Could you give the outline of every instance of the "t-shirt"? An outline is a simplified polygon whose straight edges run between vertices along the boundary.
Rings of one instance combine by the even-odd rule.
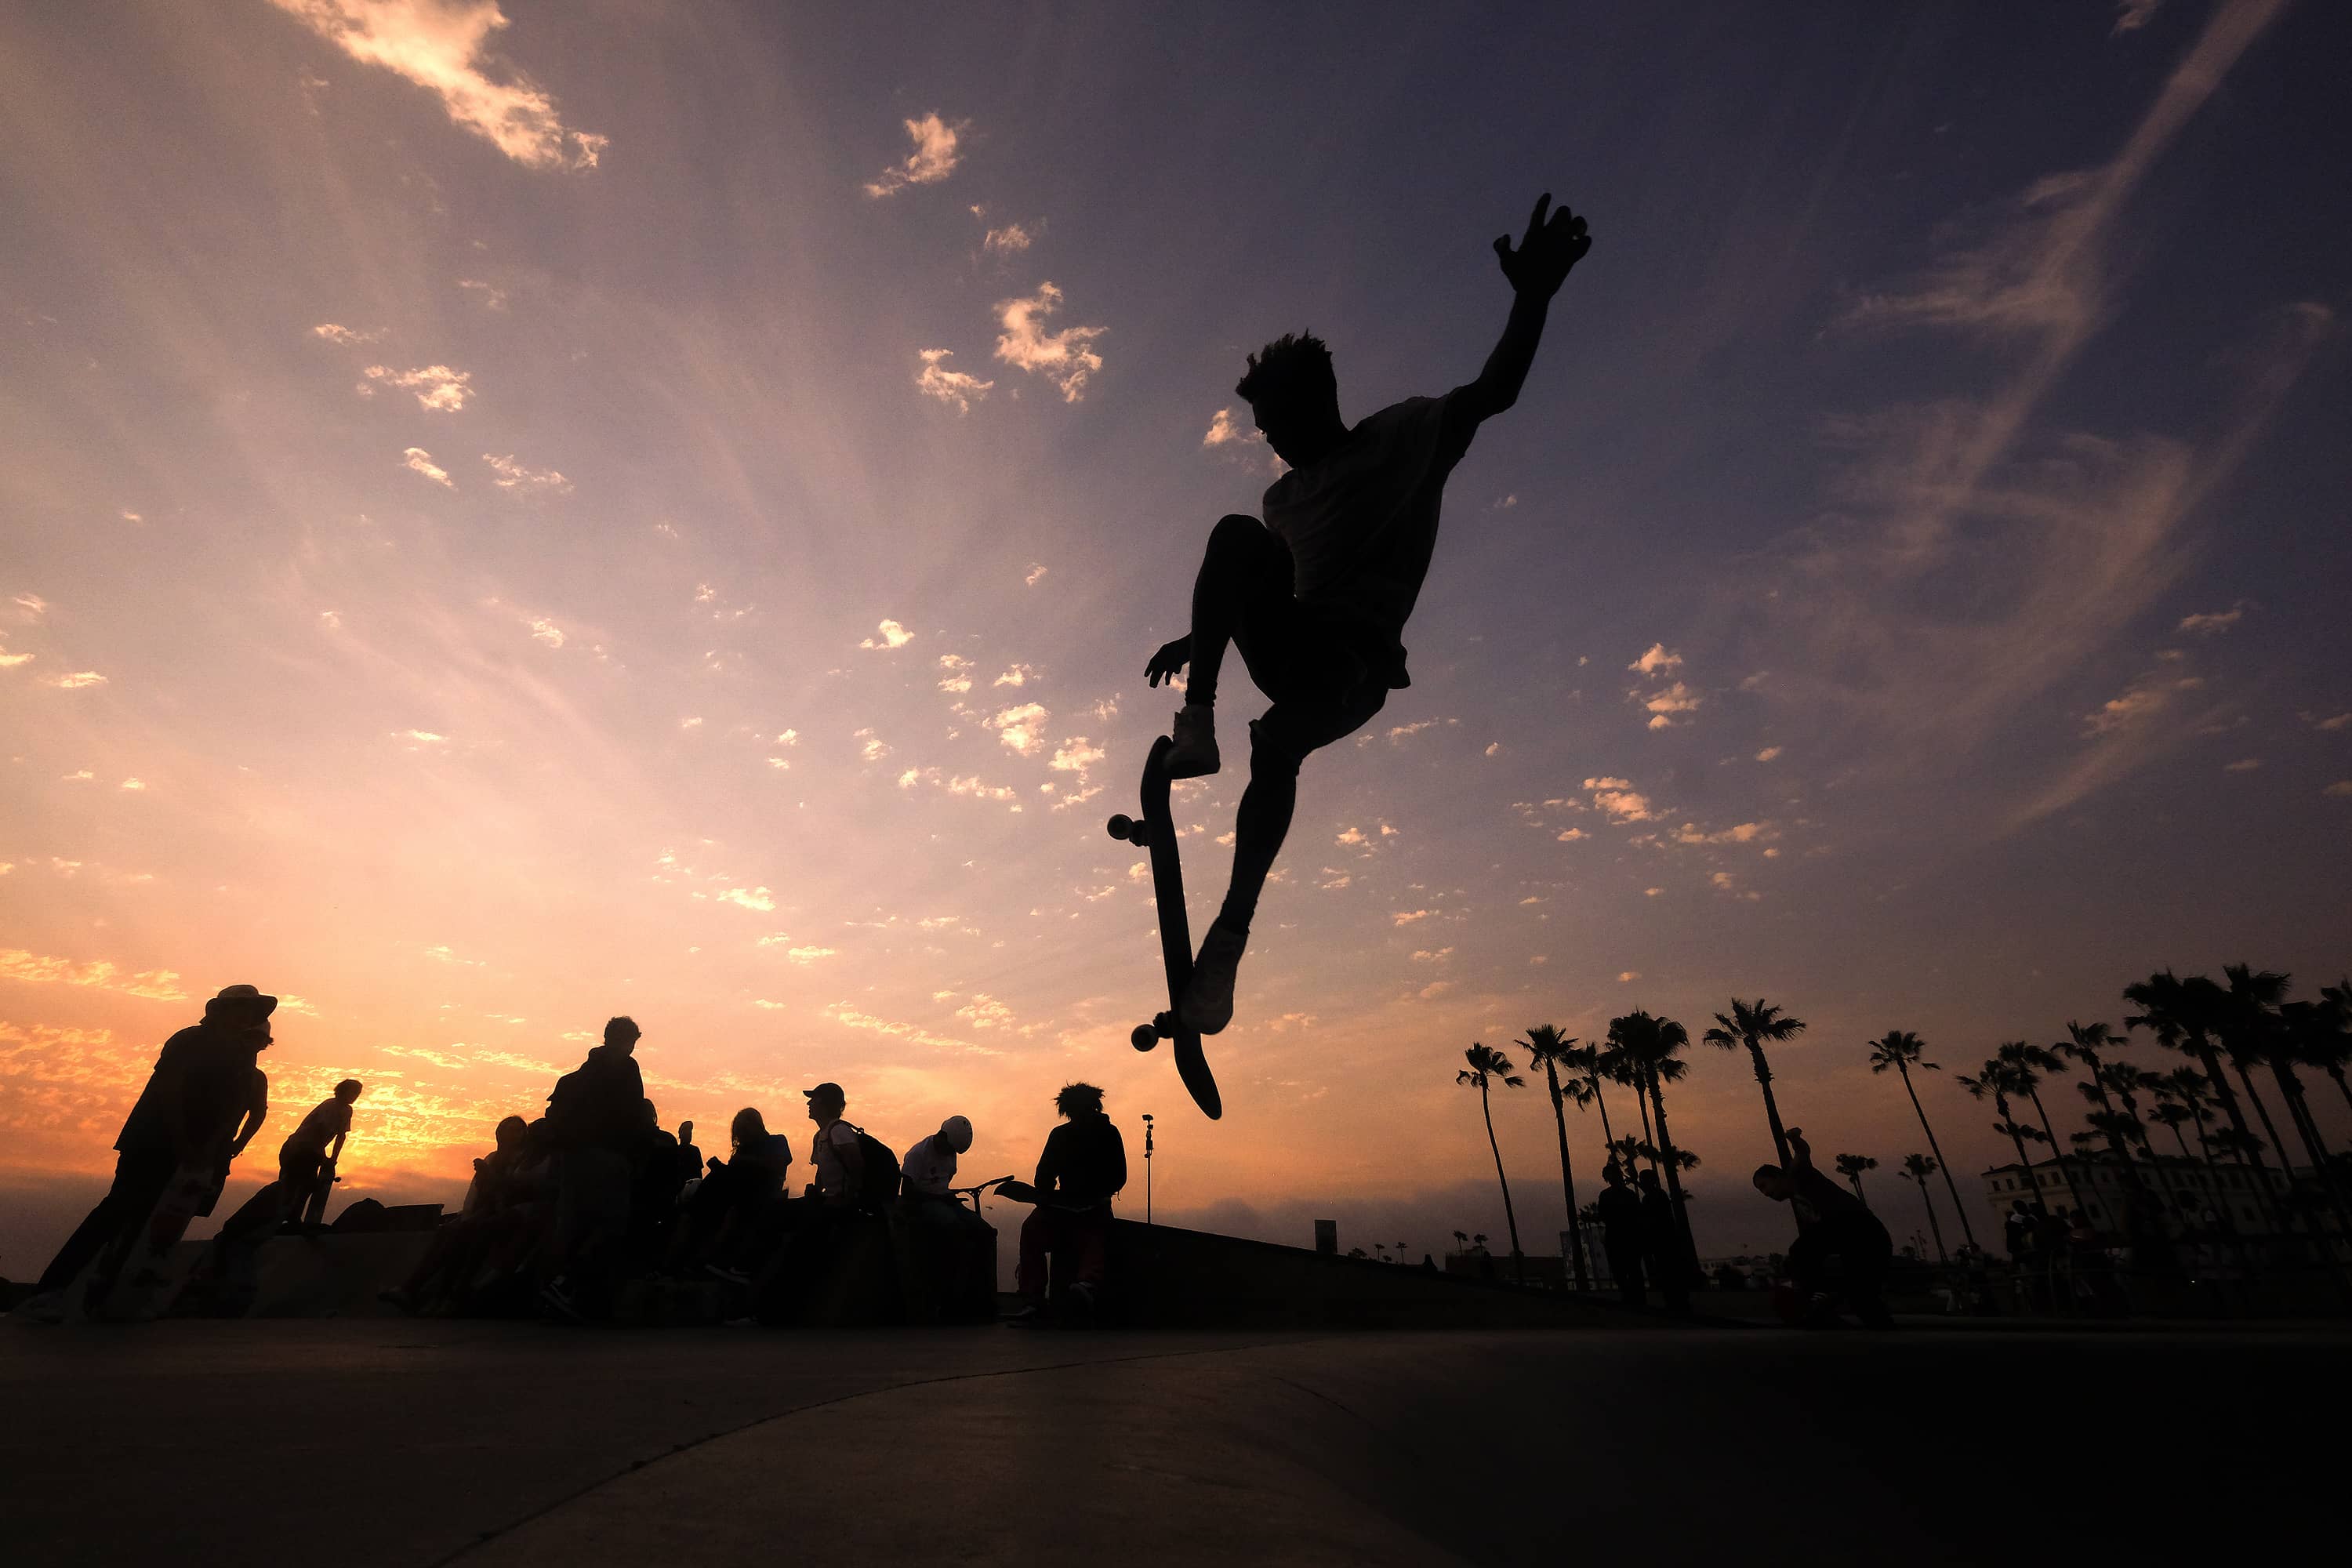
[[[1367,624],[1394,639],[1406,625],[1427,572],[1439,524],[1441,491],[1459,452],[1448,451],[1444,437],[1448,396],[1408,399],[1360,420],[1339,447],[1307,468],[1285,473],[1267,489],[1263,499],[1264,524],[1287,545],[1294,560],[1294,596],[1303,604]]]
[[[352,1107],[338,1096],[324,1101],[309,1113],[281,1145],[281,1153],[305,1151],[321,1152],[335,1137],[350,1132],[352,1122]]]
[[[958,1169],[958,1152],[936,1132],[922,1139],[907,1150],[900,1163],[905,1193],[910,1195],[946,1196]]]
[[[844,1151],[855,1150],[857,1145],[856,1131],[845,1121],[837,1120],[820,1130],[814,1141],[812,1155],[815,1172],[815,1185],[822,1195],[832,1195],[848,1193],[850,1189]]]
[[[207,1022],[176,1031],[163,1046],[154,1068],[115,1142],[117,1151],[168,1151],[176,1142],[184,1108],[190,1123],[210,1138],[226,1141],[235,1133],[240,1115],[254,1103],[253,1079],[257,1053],[254,1037],[241,1030]]]
[[[1633,1189],[1621,1185],[1604,1186],[1596,1202],[1607,1243],[1622,1247],[1638,1245],[1642,1223],[1640,1196]]]
[[[1123,1140],[1117,1126],[1102,1112],[1078,1115],[1051,1131],[1035,1173],[1034,1185],[1039,1193],[1086,1206],[1106,1205],[1124,1185],[1128,1173]]]

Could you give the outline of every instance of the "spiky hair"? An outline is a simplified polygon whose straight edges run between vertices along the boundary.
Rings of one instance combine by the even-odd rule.
[[[1104,1092],[1099,1087],[1083,1082],[1072,1082],[1062,1088],[1056,1095],[1055,1105],[1058,1113],[1066,1118],[1084,1112],[1099,1112],[1103,1108]]]
[[[1246,372],[1236,384],[1235,393],[1244,400],[1255,404],[1262,395],[1289,393],[1294,396],[1305,393],[1327,394],[1336,401],[1336,378],[1328,344],[1310,332],[1295,334],[1286,333],[1246,358]]]

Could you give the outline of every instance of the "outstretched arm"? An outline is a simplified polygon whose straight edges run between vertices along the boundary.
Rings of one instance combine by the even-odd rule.
[[[1552,297],[1591,244],[1586,220],[1564,205],[1550,211],[1549,192],[1537,201],[1527,230],[1516,250],[1507,234],[1493,242],[1502,270],[1516,292],[1505,330],[1477,379],[1456,390],[1448,411],[1459,420],[1459,435],[1465,446],[1478,423],[1512,406],[1531,366]]]

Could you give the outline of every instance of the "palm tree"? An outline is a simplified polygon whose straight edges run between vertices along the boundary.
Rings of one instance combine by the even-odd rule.
[[[2133,1127],[2130,1137],[2146,1154],[2151,1139],[2139,1110],[2139,1097],[2153,1092],[2157,1076],[2131,1062],[2117,1061],[2105,1064],[2103,1072],[2106,1087],[2112,1089]]]
[[[1591,1102],[1594,1090],[1573,1074],[1573,1061],[1578,1050],[1577,1039],[1563,1037],[1558,1027],[1545,1025],[1530,1026],[1525,1038],[1517,1043],[1530,1053],[1531,1066],[1540,1065],[1544,1069],[1554,1111],[1566,1205],[1570,1220],[1570,1235],[1575,1288],[1581,1292],[1589,1286],[1564,1118],[1564,1104],[1572,1100],[1581,1108]],[[1571,1075],[1564,1084],[1558,1069],[1564,1065],[1571,1067]]]
[[[1839,1153],[1834,1156],[1833,1163],[1839,1173],[1847,1179],[1858,1200],[1868,1205],[1863,1191],[1862,1176],[1864,1172],[1877,1168],[1879,1163],[1874,1158],[1853,1153]]]
[[[1914,1153],[1905,1156],[1901,1169],[1918,1185],[1927,1211],[1929,1226],[1937,1245],[1940,1263],[1948,1268],[1949,1262],[1932,1203],[1932,1197],[1927,1181],[1927,1176],[1938,1170],[1938,1162],[1931,1156]]]
[[[2045,1134],[2053,1150],[2053,1157],[2075,1213],[2087,1215],[2081,1190],[2076,1186],[2074,1173],[2057,1142],[2055,1126],[2040,1100],[2038,1089],[2043,1075],[2058,1073],[2064,1064],[2055,1052],[2021,1040],[2001,1044],[1997,1052],[2013,1069],[2010,1092],[2024,1094],[2036,1110]]]
[[[1457,1253],[1467,1254],[1470,1239],[1469,1234],[1457,1228],[1452,1234],[1457,1244]]]
[[[1916,1068],[1926,1070],[1940,1070],[1937,1064],[1923,1059],[1924,1045],[1915,1034],[1908,1031],[1890,1031],[1879,1040],[1872,1041],[1869,1060],[1874,1074],[1882,1073],[1891,1068],[1898,1072],[1933,1152],[1932,1163],[1942,1171],[1955,1208],[1959,1216],[1967,1244],[1974,1249],[1973,1233],[1949,1168],[1944,1164],[1940,1148],[1921,1106],[1909,1073]]]
[[[1688,1044],[1687,1031],[1680,1023],[1638,1011],[1612,1020],[1607,1038],[1633,1063],[1641,1085],[1646,1088],[1650,1108],[1654,1113],[1656,1147],[1685,1254],[1681,1262],[1696,1273],[1696,1252],[1679,1174],[1682,1167],[1667,1126],[1661,1085],[1680,1078],[1688,1067],[1677,1056]]]
[[[2174,1132],[2184,1163],[2191,1158],[2181,1126],[2198,1116],[2189,1106],[2168,1096],[2158,1099],[2149,1110],[2149,1118],[2166,1126]],[[2203,1136],[2200,1125],[2200,1143]]]
[[[2235,1136],[2223,1144],[2217,1131],[2209,1142],[2256,1171],[2255,1196],[2275,1232],[2284,1232],[2274,1207],[2261,1143],[2253,1136],[2221,1063],[2219,1037],[2230,1003],[2226,993],[2204,975],[2178,978],[2168,968],[2126,986],[2122,996],[2140,1010],[2124,1020],[2126,1029],[2147,1028],[2160,1046],[2192,1058],[2203,1070],[2211,1100],[2221,1106]]]
[[[1493,1127],[1489,1094],[1490,1085],[1496,1082],[1512,1089],[1523,1087],[1525,1080],[1514,1073],[1511,1061],[1499,1051],[1475,1042],[1463,1053],[1468,1067],[1457,1073],[1457,1084],[1477,1088],[1505,1205],[1515,1268],[1520,1282],[1524,1284],[1524,1263],[1516,1226],[1515,1214]]]
[[[2016,1122],[2007,1097],[2014,1086],[2014,1067],[1998,1056],[1987,1059],[1975,1077],[1961,1076],[1956,1080],[1970,1096],[1980,1100],[1990,1097],[1998,1112],[1994,1129],[2010,1138],[2016,1151],[2020,1172],[2027,1186],[2034,1211],[2046,1216],[2048,1211],[2025,1148],[2025,1141],[2050,1142],[2043,1131]]]
[[[2309,1059],[2311,1064],[2326,1073],[2336,1083],[2348,1106],[2352,1106],[2352,1083],[2347,1083],[2347,1068],[2352,1068],[2352,979],[2346,979],[2335,986],[2321,988],[2321,1005],[2333,1020],[2334,1029],[2317,1039],[2318,1049]]]
[[[1729,1051],[1745,1047],[1751,1058],[1753,1068],[1761,1091],[1779,1164],[1785,1170],[1793,1166],[1790,1152],[1771,1087],[1772,1079],[1763,1046],[1784,1043],[1804,1030],[1807,1025],[1760,998],[1751,1004],[1733,998],[1729,1014],[1716,1013],[1714,1025],[1702,1035],[1704,1042]]]

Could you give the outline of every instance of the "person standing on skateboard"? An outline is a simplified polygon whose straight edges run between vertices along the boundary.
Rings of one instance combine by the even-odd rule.
[[[1237,389],[1274,452],[1290,468],[1264,494],[1265,521],[1229,514],[1213,528],[1193,589],[1191,632],[1158,649],[1146,668],[1153,687],[1192,666],[1184,706],[1175,718],[1168,772],[1177,779],[1213,774],[1222,766],[1213,720],[1218,681],[1228,643],[1238,646],[1252,679],[1274,702],[1251,727],[1251,778],[1239,804],[1231,890],[1204,937],[1179,1015],[1184,1026],[1213,1035],[1232,1020],[1235,976],[1257,900],[1293,818],[1297,771],[1307,754],[1361,728],[1408,679],[1401,637],[1426,574],[1438,529],[1442,487],[1484,420],[1513,406],[1533,361],[1551,298],[1591,245],[1585,220],[1563,206],[1550,213],[1547,192],[1516,250],[1506,235],[1494,247],[1516,296],[1503,334],[1478,377],[1442,397],[1407,399],[1349,426],[1341,417],[1328,349],[1313,335],[1284,335],[1250,357]]]

